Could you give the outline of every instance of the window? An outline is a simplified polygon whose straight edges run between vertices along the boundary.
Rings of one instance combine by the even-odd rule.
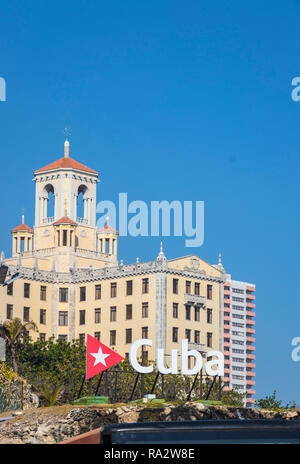
[[[210,323],[211,325],[212,321],[212,309],[207,309],[207,323]]]
[[[7,304],[7,313],[6,318],[8,319],[12,319],[13,317],[13,305],[11,304]]]
[[[244,294],[244,290],[243,289],[233,288],[232,287],[232,292],[242,294]]]
[[[147,339],[148,337],[148,327],[142,327],[142,337],[143,339]]]
[[[127,281],[126,282],[126,296],[128,296],[132,295],[133,291],[133,281],[131,280]]]
[[[80,301],[86,301],[86,287],[80,287]]]
[[[195,321],[199,322],[200,320],[200,308],[199,306],[195,306]]]
[[[111,322],[115,322],[116,320],[116,312],[117,308],[114,306],[115,307],[111,307],[110,310],[110,320]]]
[[[173,292],[174,294],[178,294],[178,279],[173,279]]]
[[[142,281],[142,293],[145,294],[149,293],[149,279],[147,278],[143,278]]]
[[[191,281],[186,281],[186,293],[189,294],[191,293]]]
[[[129,328],[127,329],[126,330],[126,344],[131,343],[132,343],[132,330],[133,329]]]
[[[42,301],[46,301],[46,293],[47,287],[45,286],[41,286],[40,289],[40,300]]]
[[[198,344],[200,343],[200,331],[196,330],[195,329],[194,336],[194,341],[197,345]]]
[[[126,304],[126,320],[131,320],[132,318],[132,304],[128,304],[127,306]]]
[[[29,298],[30,296],[30,284],[28,283],[24,283],[24,298]]]
[[[185,307],[186,313],[186,320],[190,320],[191,318],[191,307],[190,305],[186,305]]]
[[[94,338],[99,341],[100,341],[100,334],[101,336],[100,331],[97,332],[94,332]]]
[[[148,351],[143,349],[142,352],[142,364],[143,366],[147,366],[148,364]]]
[[[44,333],[40,333],[39,335],[40,341],[45,341],[46,339],[46,334]]]
[[[46,310],[44,309],[40,309],[40,324],[46,324]]]
[[[111,296],[110,294],[111,298],[118,296],[117,295],[117,283],[111,283]]]
[[[239,302],[244,302],[244,298],[238,297],[232,297],[232,301]]]
[[[178,328],[173,327],[172,332],[172,341],[175,343],[179,342],[178,341]]]
[[[9,283],[11,284],[7,285],[7,295],[12,296],[13,294],[13,283]]]
[[[84,345],[85,343],[85,335],[86,334],[83,333],[79,334],[79,339],[80,345]]]
[[[101,323],[101,308],[96,308],[95,311],[95,323]]]
[[[80,325],[84,325],[85,323],[85,315],[86,311],[84,310],[80,310],[79,315],[79,323]]]
[[[232,344],[240,345],[244,345],[244,341],[238,340],[232,340]]]
[[[207,336],[207,345],[208,347],[212,347],[212,333],[209,333],[208,331]]]
[[[59,288],[59,302],[68,302],[68,288]]]
[[[240,319],[244,319],[244,315],[240,314],[238,314],[232,313],[232,318]]]
[[[173,318],[178,318],[178,303],[173,303]]]
[[[59,340],[63,342],[67,342],[67,335],[62,335],[62,334],[58,336]]]
[[[68,324],[68,312],[66,311],[59,311],[59,326],[67,326]]]
[[[116,345],[116,332],[117,331],[114,330],[110,331],[110,345]]]
[[[143,304],[142,302],[142,316],[143,318],[147,318],[148,316],[148,302],[144,302]]]
[[[29,322],[29,314],[30,308],[28,307],[24,307],[23,310],[23,319],[25,322]]]
[[[207,287],[207,299],[212,299],[212,285],[208,284]]]
[[[189,343],[191,340],[191,331],[190,329],[186,329],[185,332],[185,337],[188,341]]]
[[[64,230],[63,233],[63,246],[67,246],[67,230]]]
[[[97,284],[96,286],[95,284],[95,298],[96,300],[101,299],[101,284]]]
[[[195,283],[194,287],[194,291],[195,295],[199,296],[200,294],[200,283]]]
[[[232,309],[242,311],[246,310],[245,309],[245,307],[243,306],[236,305],[232,305]]]

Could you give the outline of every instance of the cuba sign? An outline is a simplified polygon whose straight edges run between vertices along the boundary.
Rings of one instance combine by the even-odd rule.
[[[203,368],[203,359],[201,353],[195,350],[188,350],[188,340],[186,339],[181,340],[180,360],[180,373],[184,375],[195,375]],[[139,348],[146,346],[152,347],[152,340],[146,339],[141,339],[134,342],[130,348],[129,359],[131,366],[138,372],[144,374],[151,373],[154,369],[153,365],[146,366],[142,366],[138,361],[137,353]],[[207,351],[207,359],[205,365],[205,372],[210,376],[224,376],[224,355],[219,351]],[[165,350],[158,348],[156,351],[156,366],[159,372],[163,374],[178,374],[178,350],[176,349],[171,350],[169,367],[166,367],[164,362],[165,354]],[[188,358],[194,358],[194,366],[191,368],[188,367]]]

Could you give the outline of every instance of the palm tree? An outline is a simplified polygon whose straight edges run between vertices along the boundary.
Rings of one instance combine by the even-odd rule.
[[[12,359],[13,369],[16,374],[18,374],[17,353],[17,349],[20,342],[21,336],[26,337],[28,331],[31,330],[37,331],[37,325],[32,321],[27,322],[23,323],[19,318],[15,318],[10,321],[6,321],[2,324],[0,324],[0,336],[5,339],[6,343],[10,350]]]

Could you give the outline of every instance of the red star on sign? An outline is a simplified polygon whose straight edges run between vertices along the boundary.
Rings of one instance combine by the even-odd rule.
[[[124,358],[96,339],[88,334],[87,337],[86,365],[86,379],[88,379],[115,365],[124,360]]]

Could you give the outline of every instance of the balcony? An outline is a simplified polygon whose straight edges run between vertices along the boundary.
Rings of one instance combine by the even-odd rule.
[[[204,344],[189,342],[188,345],[188,349],[190,350],[194,350],[204,354],[210,349]]]
[[[246,333],[249,334],[247,333],[251,334],[255,334],[256,332],[256,330],[252,328],[247,328],[246,326]]]
[[[231,318],[230,320],[230,316],[224,316],[224,321],[230,322]]]
[[[224,342],[224,348],[230,348],[230,342]]]
[[[230,304],[230,300],[228,297],[227,299],[225,295],[224,298],[224,304],[227,303],[225,304]]]
[[[256,390],[250,389],[246,389],[246,393],[251,395],[255,395],[256,394]]]
[[[184,304],[196,306],[206,306],[206,298],[202,296],[185,293],[184,296]]]
[[[246,375],[250,377],[256,377],[256,373],[252,371],[246,371]]]
[[[255,298],[255,295],[251,294],[246,294],[246,298],[248,299],[255,300],[256,296]]]
[[[256,357],[254,354],[246,354],[246,358],[249,359],[253,360],[257,358]]]
[[[248,308],[252,308],[252,309],[256,308],[256,305],[253,303],[246,302],[246,307]]]
[[[255,320],[247,319],[246,318],[246,323],[250,325],[255,325]]]
[[[231,293],[230,290],[224,290],[224,298],[226,298],[226,296],[230,296]]]
[[[257,291],[256,290],[255,287],[251,286],[246,286],[246,290],[253,292]]]
[[[87,225],[88,224],[88,220],[85,218],[81,218],[77,217],[76,220],[77,223],[79,224],[83,224]]]
[[[246,403],[254,404],[255,403],[255,399],[251,398],[246,398]]]
[[[230,369],[228,368],[224,368],[224,374],[229,374],[230,376]]]
[[[249,386],[247,385],[253,386],[257,383],[253,380],[246,380],[246,385]]]
[[[229,382],[230,382],[230,377],[224,377],[223,379],[224,383]]]
[[[43,224],[50,224],[54,222],[55,220],[55,218],[53,217],[46,217],[48,218],[44,218],[42,221]]]
[[[251,337],[247,336],[246,339],[247,342],[251,343],[255,343],[256,339],[253,337]]]
[[[246,345],[246,350],[253,351],[257,350],[256,349],[256,347],[251,345]]]
[[[246,362],[246,368],[256,368],[256,364],[254,363],[250,363]]]
[[[251,317],[255,317],[256,315],[256,313],[252,311],[249,311],[247,308],[246,311],[246,316]]]

